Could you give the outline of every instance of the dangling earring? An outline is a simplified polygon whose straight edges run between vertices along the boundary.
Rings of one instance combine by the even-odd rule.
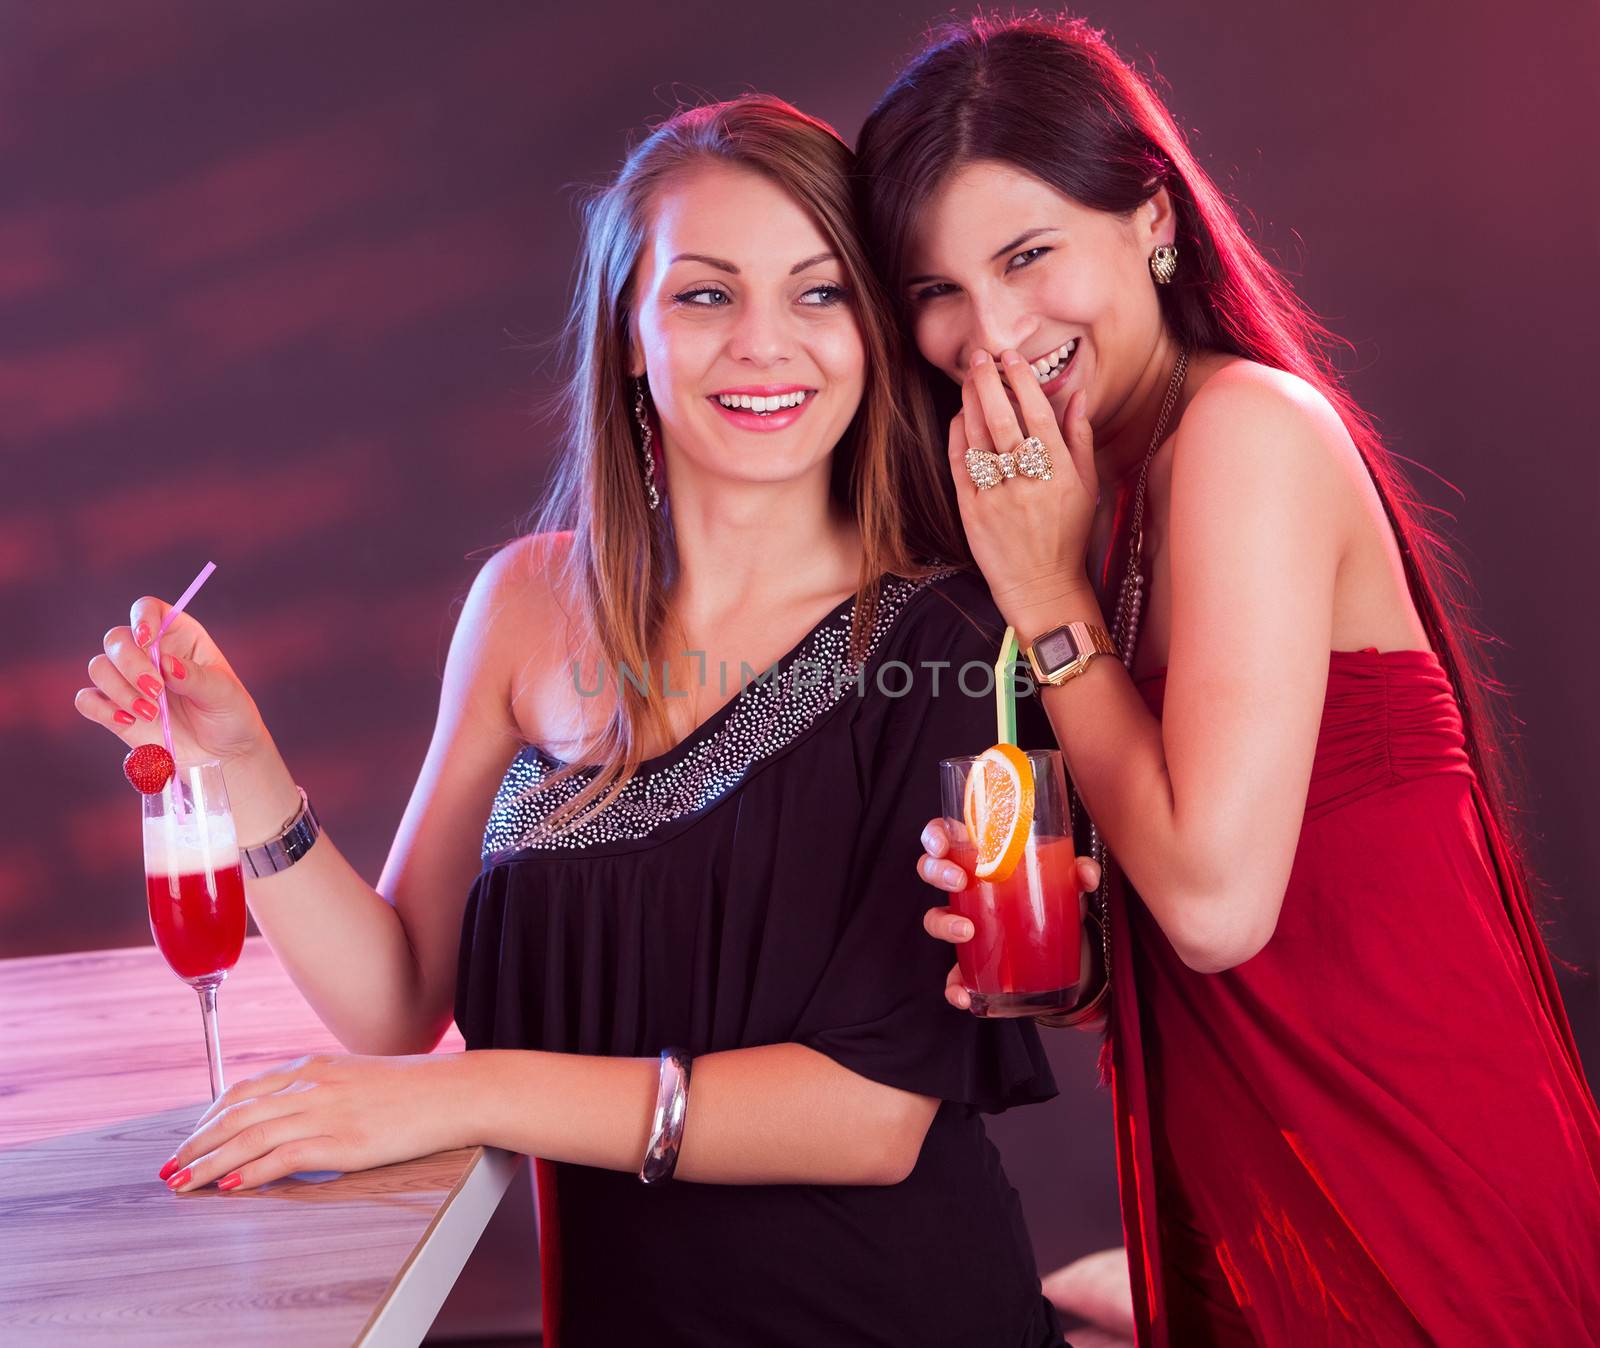
[[[1171,283],[1176,273],[1178,256],[1176,246],[1171,244],[1164,244],[1156,247],[1149,260],[1149,267],[1157,285],[1167,285]]]
[[[653,435],[645,406],[645,381],[643,376],[635,379],[636,391],[633,414],[641,432],[641,451],[644,463],[643,475],[648,505],[652,512],[658,508],[660,499],[655,480],[655,460],[652,447]]]

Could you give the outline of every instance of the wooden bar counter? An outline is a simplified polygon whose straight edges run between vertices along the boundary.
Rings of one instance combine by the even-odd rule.
[[[0,1342],[8,1345],[104,1342],[122,1345],[413,1345],[420,1342],[523,1158],[493,1148],[470,1148],[353,1174],[296,1176],[258,1190],[225,1194],[211,1187],[178,1197],[156,1174],[209,1103],[199,1000],[150,947],[0,961]],[[262,938],[251,938],[218,996],[224,1063],[228,1083],[313,1051],[344,1051],[304,1002]],[[454,1028],[438,1051],[461,1051]]]

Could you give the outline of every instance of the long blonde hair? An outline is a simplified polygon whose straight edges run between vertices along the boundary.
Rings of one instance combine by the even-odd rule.
[[[605,670],[649,671],[667,639],[677,562],[669,501],[653,512],[646,503],[640,438],[633,413],[629,371],[632,289],[656,195],[669,180],[709,162],[757,172],[784,189],[813,219],[840,261],[865,350],[866,374],[861,405],[833,453],[831,495],[854,512],[864,550],[849,645],[852,660],[861,658],[877,607],[880,579],[885,573],[920,579],[941,563],[968,556],[958,519],[941,481],[943,447],[919,445],[903,412],[903,341],[887,295],[870,265],[852,201],[853,153],[831,127],[773,96],[746,95],[730,101],[680,110],[633,149],[616,178],[583,201],[581,247],[564,339],[569,366],[561,399],[566,430],[552,485],[536,514],[535,533],[572,532],[552,584],[579,607]],[[618,700],[606,724],[584,737],[579,751],[537,790],[592,764],[597,776],[544,822],[551,829],[586,821],[610,804],[639,767],[646,726],[668,743],[672,734],[663,698],[650,696],[655,681],[617,678]]]

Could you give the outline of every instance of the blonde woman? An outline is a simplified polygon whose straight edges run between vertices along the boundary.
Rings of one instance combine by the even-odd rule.
[[[302,1169],[359,1169],[475,1142],[539,1156],[550,1344],[1040,1345],[1059,1342],[1019,1210],[978,1114],[1049,1097],[1054,1088],[1031,1025],[975,1022],[942,1001],[940,949],[921,934],[916,832],[937,801],[936,760],[988,745],[993,701],[957,690],[956,670],[993,660],[1000,622],[981,579],[945,564],[964,552],[931,456],[913,447],[895,393],[899,354],[886,302],[866,263],[850,211],[849,152],[831,130],[776,100],[753,97],[679,114],[644,140],[588,210],[571,320],[570,422],[543,528],[494,555],[474,582],[452,644],[435,734],[381,880],[371,887],[324,837],[289,868],[246,882],[253,916],[306,997],[356,1057],[316,1057],[234,1084],[162,1172],[173,1188],[256,1187]],[[178,754],[223,759],[242,840],[271,842],[302,796],[241,683],[200,623],[182,614],[162,644]],[[142,648],[168,607],[147,597],[106,637],[78,709],[131,744],[151,742],[155,675]],[[454,1012],[469,1051],[429,1057]]]

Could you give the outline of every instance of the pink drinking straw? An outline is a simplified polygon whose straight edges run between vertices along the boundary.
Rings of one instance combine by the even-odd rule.
[[[149,648],[151,661],[162,683],[162,692],[158,699],[164,743],[176,766],[176,760],[171,732],[165,679],[160,670],[160,640],[173,621],[183,610],[216,568],[216,564],[209,560],[168,612]],[[184,813],[181,791],[175,775],[172,794],[174,814],[181,819]]]

